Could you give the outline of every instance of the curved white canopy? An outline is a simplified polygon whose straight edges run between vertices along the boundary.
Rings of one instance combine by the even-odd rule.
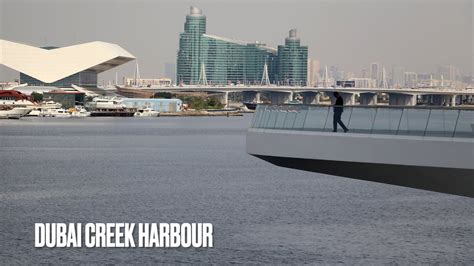
[[[136,59],[134,56],[119,46],[115,44],[97,41],[49,50],[4,40],[0,40],[0,64],[1,64],[46,83],[51,83],[85,70],[89,70],[98,73],[105,71],[130,61]]]

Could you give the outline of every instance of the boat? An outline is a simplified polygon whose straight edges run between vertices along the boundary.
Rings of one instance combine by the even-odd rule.
[[[248,108],[246,109],[252,110],[256,110],[257,104],[258,103],[252,102],[243,102],[243,104]]]
[[[381,106],[365,106],[357,105],[344,107],[343,122],[349,129],[349,133],[333,132],[333,113],[332,106],[300,104],[302,105],[258,105],[246,139],[247,153],[279,166],[363,180],[451,194],[474,197],[474,109],[462,107]]]
[[[0,119],[19,119],[24,116],[28,114],[31,110],[31,108],[25,107],[13,107],[11,108],[3,108],[6,110],[0,110]]]
[[[138,109],[138,111],[134,113],[134,116],[137,117],[158,117],[160,114],[160,112],[156,111],[149,107],[142,109]]]
[[[71,108],[73,109],[71,113],[71,117],[87,117],[91,116],[91,112],[87,111],[83,106],[76,106],[75,108]]]
[[[117,110],[124,109],[127,107],[121,102],[123,102],[121,98],[117,97],[94,97],[91,102],[87,103],[86,106],[87,107],[94,110],[101,110],[105,109],[110,110]]]
[[[32,106],[33,110],[27,115],[30,116],[39,116],[41,117],[50,116],[51,110],[56,109],[58,109],[62,107],[62,105],[53,101],[48,101]]]
[[[58,108],[60,109],[49,109],[47,115],[44,116],[54,117],[63,118],[67,118],[71,117],[71,115],[68,111],[63,108]]]
[[[123,117],[133,117],[137,109],[132,108],[128,108],[122,103],[122,99],[118,97],[96,97],[90,102],[85,105],[91,110],[90,116],[95,117],[108,117],[112,116]]]

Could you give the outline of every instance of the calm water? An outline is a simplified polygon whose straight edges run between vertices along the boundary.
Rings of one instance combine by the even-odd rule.
[[[15,121],[0,121],[0,264],[23,263],[156,263],[160,262],[177,263],[187,262],[204,263],[392,263],[474,263],[474,199],[348,179],[344,178],[281,168],[247,155],[245,151],[245,135],[252,116],[241,117],[164,118],[150,119],[112,118],[61,119],[31,118]],[[41,222],[207,222],[214,223],[214,249],[139,249],[58,249],[34,249],[34,222]]]

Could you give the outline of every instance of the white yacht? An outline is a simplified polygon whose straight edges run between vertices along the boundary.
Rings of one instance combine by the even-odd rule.
[[[156,111],[149,107],[142,109],[140,109],[136,112],[134,114],[135,117],[158,117],[160,114],[160,112]]]
[[[43,102],[38,105],[36,105],[32,106],[33,110],[27,115],[30,116],[42,116],[40,117],[48,116],[52,111],[50,110],[57,109],[58,109],[62,107],[62,105],[53,101],[46,101],[48,102]]]
[[[94,110],[113,110],[124,109],[127,107],[122,103],[122,99],[118,97],[97,97],[87,104],[87,108],[88,107]]]
[[[86,104],[86,107],[91,110],[91,116],[96,117],[107,117],[111,116],[118,117],[132,117],[136,111],[136,109],[128,108],[123,103],[122,99],[118,97],[96,97],[90,102]]]
[[[66,110],[64,108],[60,108],[58,109],[51,109],[47,110],[49,111],[47,115],[45,115],[51,117],[66,118],[71,117],[71,113],[70,113]]]
[[[18,119],[28,114],[32,109],[28,107],[14,107],[12,108],[7,108],[4,110],[0,110],[0,119]]]

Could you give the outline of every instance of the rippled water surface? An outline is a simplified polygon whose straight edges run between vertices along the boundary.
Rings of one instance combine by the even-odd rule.
[[[195,117],[143,119],[123,118],[48,119],[28,118],[17,121],[0,120],[0,264],[25,263],[159,263],[330,263],[411,263],[474,264],[474,199],[281,168],[247,155],[245,151],[245,135],[252,116],[240,117]],[[214,226],[214,249],[162,249],[158,248],[110,249],[93,248],[45,249],[34,248],[34,222],[134,222],[211,222]]]

